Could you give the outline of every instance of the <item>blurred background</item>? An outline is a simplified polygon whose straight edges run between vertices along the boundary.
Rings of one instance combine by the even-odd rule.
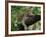
[[[41,20],[40,19],[41,19],[41,8],[36,6],[36,7],[31,7],[31,6],[11,6],[11,31],[21,31],[21,30],[25,30],[25,28],[24,27],[26,27],[27,30],[40,30],[41,29]],[[27,21],[26,24],[25,24],[25,21]],[[27,22],[28,22],[28,25],[27,25]],[[26,26],[24,26],[24,24],[25,24]],[[30,20],[29,22],[28,20]],[[24,22],[22,23],[22,21]],[[25,17],[27,17],[25,18]],[[29,17],[30,16],[30,17]],[[40,17],[39,16],[40,16]],[[31,18],[32,18],[32,19]],[[27,20],[26,20],[27,19]],[[24,20],[24,21],[23,20]],[[23,23],[24,23],[24,24]],[[29,23],[30,23],[30,24]],[[23,24],[23,25],[22,24]],[[29,25],[29,26],[28,25]],[[27,26],[28,26],[28,27]]]

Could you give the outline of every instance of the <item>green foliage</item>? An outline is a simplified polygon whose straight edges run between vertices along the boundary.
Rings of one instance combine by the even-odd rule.
[[[32,9],[32,13],[35,15],[37,15],[41,14],[41,8],[39,7],[33,7]]]
[[[22,25],[21,22],[24,15],[29,12],[32,12],[32,14],[37,15],[41,14],[41,11],[40,7],[32,7],[20,6],[11,6],[11,31],[18,31],[19,29],[19,27],[20,29]]]

